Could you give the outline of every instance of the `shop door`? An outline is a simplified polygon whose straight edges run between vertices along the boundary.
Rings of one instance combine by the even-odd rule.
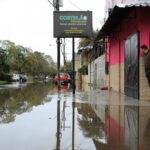
[[[139,33],[137,32],[127,38],[125,41],[125,94],[128,96],[133,97],[138,99],[139,97],[139,48],[138,44],[139,42],[138,38]]]

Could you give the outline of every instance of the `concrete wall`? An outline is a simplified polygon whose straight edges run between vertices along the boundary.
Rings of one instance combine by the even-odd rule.
[[[88,87],[88,75],[82,75],[82,89],[85,91],[87,91]]]
[[[81,79],[79,78],[80,76],[78,72],[78,70],[80,67],[80,61],[75,61],[75,66],[76,76],[76,80],[77,80]]]
[[[105,66],[105,54],[101,56],[94,61],[88,65],[88,83],[95,84],[98,86],[104,86],[106,85],[106,81]]]
[[[140,66],[139,64],[140,72],[140,82],[139,80],[140,84],[140,89],[139,87],[140,93],[140,99],[145,100],[150,100],[150,87],[149,87],[145,72],[144,65],[143,57],[140,57]]]
[[[107,80],[106,84],[107,86],[112,88],[112,90],[119,92],[124,93],[124,63],[119,63],[121,64],[117,64],[109,67],[109,75],[107,75]]]

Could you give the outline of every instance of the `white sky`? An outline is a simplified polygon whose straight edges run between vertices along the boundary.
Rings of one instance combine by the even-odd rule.
[[[17,45],[19,44],[26,47],[30,47],[34,51],[39,51],[49,55],[51,55],[55,62],[57,61],[57,53],[56,40],[53,36],[53,7],[49,4],[47,0],[0,0],[0,40],[9,40],[16,43]],[[62,10],[67,11],[71,10],[72,11],[79,11],[79,9],[72,5],[70,2],[71,1],[84,11],[88,10],[93,11],[93,28],[96,29],[100,29],[102,25],[100,21],[98,21],[98,19],[103,21],[104,17],[105,0],[63,0],[64,5],[65,6],[60,8],[60,12]],[[66,40],[66,53],[68,53],[67,58],[69,60],[71,60],[71,56],[72,48],[71,43],[71,39],[67,39],[69,40]],[[61,64],[62,62],[62,56],[61,58]],[[50,0],[51,2],[54,0]],[[75,40],[78,41],[78,39]]]

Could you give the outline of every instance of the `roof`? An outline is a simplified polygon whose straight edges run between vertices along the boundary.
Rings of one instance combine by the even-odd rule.
[[[116,5],[116,6],[121,8],[134,7],[150,7],[150,1],[146,0],[148,1],[144,1],[132,2],[129,3]]]
[[[96,40],[101,39],[99,38],[103,38],[107,36],[111,33],[114,32],[115,27],[121,23],[124,18],[128,16],[128,15],[134,8],[139,7],[150,7],[150,1],[140,1],[138,2],[133,2],[135,3],[131,2],[129,3],[116,5],[113,9],[112,12],[109,17],[106,21],[105,23],[99,32],[97,37]]]
[[[93,47],[93,45],[91,45],[84,47],[80,47],[79,51],[78,49],[78,54],[80,54],[84,51],[88,51],[92,49]]]

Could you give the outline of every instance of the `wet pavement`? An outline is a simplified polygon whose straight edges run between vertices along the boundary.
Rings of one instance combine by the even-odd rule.
[[[61,86],[61,91],[58,95],[57,89],[59,88],[51,83],[29,83],[21,86],[17,84],[1,86],[0,95],[0,150],[150,150],[150,101],[139,101],[114,92],[102,91],[87,86],[83,88],[81,86],[77,88],[75,96],[72,95],[72,90],[70,85]]]

